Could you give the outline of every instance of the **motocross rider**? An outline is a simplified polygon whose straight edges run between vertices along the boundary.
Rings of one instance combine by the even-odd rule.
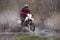
[[[21,25],[22,25],[28,13],[29,15],[30,13],[29,5],[27,4],[25,4],[23,8],[20,10],[19,11],[20,16],[21,20]]]

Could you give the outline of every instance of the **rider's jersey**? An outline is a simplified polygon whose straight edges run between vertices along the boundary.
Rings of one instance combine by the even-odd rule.
[[[30,15],[30,10],[29,9],[21,8],[23,9],[19,10],[20,17],[21,19],[25,17],[24,14],[27,13],[25,14],[29,13]]]
[[[26,13],[30,13],[30,10],[29,9],[21,8],[23,9],[19,10],[19,13],[22,14]]]

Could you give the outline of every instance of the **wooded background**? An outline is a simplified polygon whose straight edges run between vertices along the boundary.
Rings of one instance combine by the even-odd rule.
[[[20,9],[25,5],[23,4],[27,4],[25,3],[29,4],[29,9],[30,7],[31,12],[34,16],[36,22],[34,23],[39,24],[39,27],[49,28],[47,27],[51,28],[50,27],[54,29],[60,29],[60,0],[0,0],[0,24],[3,25],[3,29],[6,30],[4,29],[5,25],[15,28],[17,25],[16,20],[19,16],[19,9]],[[1,29],[1,28],[0,27],[0,29]],[[9,30],[10,30],[10,29],[9,28]]]

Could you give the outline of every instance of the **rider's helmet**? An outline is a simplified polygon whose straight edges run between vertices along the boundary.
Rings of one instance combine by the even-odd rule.
[[[27,4],[25,4],[24,7],[27,8],[30,6]]]
[[[30,6],[27,4],[23,5],[26,6]]]

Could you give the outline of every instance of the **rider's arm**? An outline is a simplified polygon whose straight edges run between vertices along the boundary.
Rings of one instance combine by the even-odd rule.
[[[29,14],[31,14],[30,10],[28,9]]]

